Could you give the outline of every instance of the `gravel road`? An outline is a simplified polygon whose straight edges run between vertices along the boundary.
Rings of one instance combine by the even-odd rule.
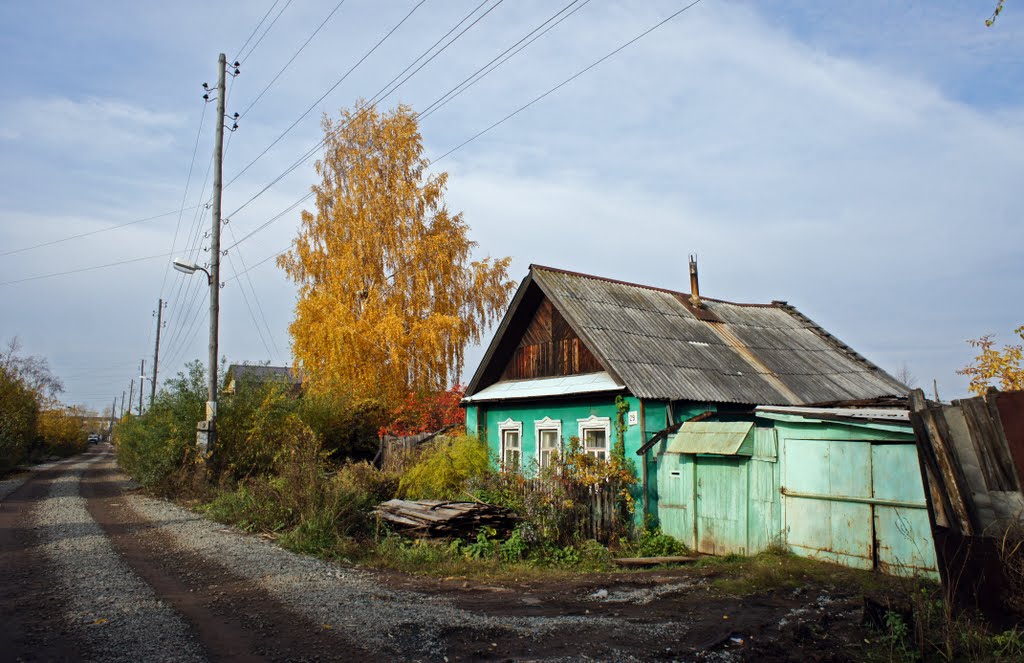
[[[763,601],[748,607],[741,598],[716,596],[698,576],[664,574],[601,576],[551,583],[521,583],[509,587],[366,571],[293,554],[262,538],[227,528],[168,502],[144,496],[117,469],[111,449],[105,445],[75,459],[46,465],[0,484],[0,643],[0,660],[182,661],[221,660],[267,661],[652,660],[739,660],[741,652],[729,650],[736,634],[777,627],[774,615],[794,608],[792,602]]]

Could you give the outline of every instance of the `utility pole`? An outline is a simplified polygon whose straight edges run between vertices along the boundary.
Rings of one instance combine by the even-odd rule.
[[[156,313],[157,319],[156,338],[151,385],[150,406],[152,408],[155,398],[157,386],[157,379],[161,329],[163,301],[162,298],[158,300],[158,307]]]
[[[117,397],[115,396],[113,400],[112,405],[109,427],[108,428],[108,440],[112,433],[116,416],[117,408]]]
[[[128,412],[130,415],[133,400],[134,396],[134,377],[132,379],[129,392],[128,405]]]
[[[142,412],[143,401],[144,385],[145,376],[144,359],[140,363],[140,389],[139,394],[138,415],[141,416]]]
[[[125,390],[122,390],[121,403],[120,409],[119,412],[119,418],[124,416],[125,392],[126,394]],[[115,404],[116,402],[116,397],[115,399]]]
[[[223,155],[226,90],[226,56],[222,52],[218,58],[218,69],[216,131],[213,161],[214,172],[213,183],[210,284],[208,398],[206,411],[207,449],[215,445],[216,431],[218,374],[219,295],[220,283],[219,275],[220,265],[220,240],[222,220],[222,188]]]

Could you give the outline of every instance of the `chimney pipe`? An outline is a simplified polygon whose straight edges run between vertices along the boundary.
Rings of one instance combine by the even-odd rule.
[[[698,273],[696,257],[692,255],[689,258],[690,288],[691,292],[690,297],[691,304],[696,308],[701,308],[702,304],[699,291]]]

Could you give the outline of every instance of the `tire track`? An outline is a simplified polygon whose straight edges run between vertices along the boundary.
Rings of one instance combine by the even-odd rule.
[[[81,661],[81,644],[65,631],[62,620],[61,599],[62,590],[55,581],[54,572],[45,562],[39,553],[40,535],[33,525],[33,512],[50,491],[52,481],[62,473],[62,463],[49,463],[33,468],[31,474],[0,482],[0,593],[0,660],[35,661]]]
[[[204,661],[206,656],[184,620],[121,560],[104,532],[90,515],[79,492],[80,479],[86,468],[103,457],[94,453],[86,455],[85,460],[63,468],[63,472],[52,480],[49,493],[33,511],[31,520],[39,535],[38,552],[46,561],[62,593],[60,606],[54,610],[64,617],[68,634],[85,648],[76,657],[113,663],[143,661]]]
[[[185,618],[212,660],[250,661],[281,660],[375,660],[374,656],[351,643],[339,632],[322,624],[316,624],[289,610],[250,580],[233,573],[223,565],[182,548],[169,535],[128,505],[122,490],[122,479],[114,467],[112,455],[105,454],[98,462],[85,471],[82,486],[89,513],[102,528],[125,563]]]

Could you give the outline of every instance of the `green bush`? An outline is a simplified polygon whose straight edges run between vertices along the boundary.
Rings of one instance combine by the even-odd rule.
[[[437,499],[441,500],[464,499],[472,482],[490,473],[490,460],[486,444],[474,436],[462,435],[450,437],[437,438],[427,446],[416,464],[406,472],[399,483],[399,495],[409,499]]]
[[[685,555],[688,551],[687,547],[681,542],[669,535],[665,534],[657,527],[653,527],[649,525],[644,527],[634,541],[629,541],[623,545],[622,552],[627,555],[639,557],[659,557]]]
[[[0,476],[25,461],[34,441],[39,413],[39,406],[35,394],[12,372],[0,366]]]
[[[166,381],[149,410],[141,416],[127,414],[115,426],[114,441],[120,466],[143,486],[168,490],[175,476],[194,463],[196,444],[196,424],[204,417],[207,392],[205,372],[199,362],[192,362],[186,366],[186,371]]]
[[[88,445],[86,432],[76,414],[63,409],[55,408],[41,411],[38,421],[38,436],[46,454],[65,457],[84,452]]]
[[[299,415],[303,422],[312,429],[320,442],[322,448],[336,463],[372,459],[378,451],[378,430],[385,422],[388,412],[386,405],[378,401],[370,399],[352,398],[343,394],[305,394],[299,403]]]

